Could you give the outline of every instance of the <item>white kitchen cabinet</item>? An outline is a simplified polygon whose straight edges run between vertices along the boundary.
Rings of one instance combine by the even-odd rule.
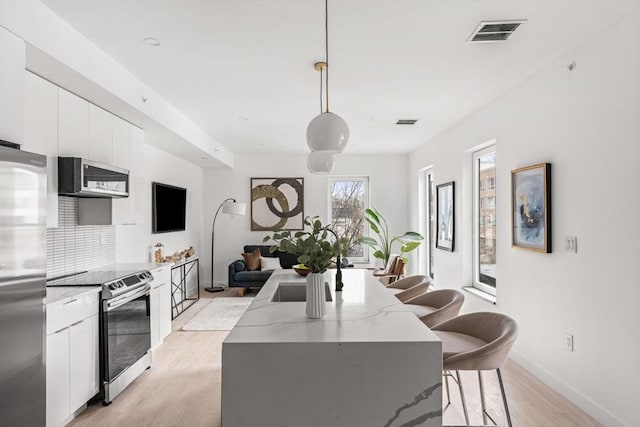
[[[129,197],[125,198],[117,198],[112,200],[113,210],[113,225],[119,225],[134,224],[132,204],[134,203],[135,192],[132,183],[132,173],[130,169],[131,162],[130,131],[131,124],[113,115],[113,165],[130,171],[129,180]]]
[[[88,124],[88,131],[89,135],[88,144],[88,159],[97,162],[108,164],[113,164],[113,115],[99,107],[89,103]]]
[[[46,359],[47,393],[46,402],[48,427],[63,425],[69,421],[73,414],[99,391],[99,292],[76,297],[47,306],[47,340]]]
[[[11,142],[21,144],[23,139],[24,82],[25,70],[25,44],[23,40],[0,26],[0,139]]]
[[[58,144],[59,156],[88,158],[89,118],[89,103],[83,99],[59,87],[58,92]]]
[[[58,105],[58,87],[44,79],[29,72],[25,72],[25,82],[24,137],[22,146],[23,150],[47,156],[47,227],[58,227],[58,221]]]
[[[150,186],[146,178],[146,172],[144,136],[144,130],[132,125],[131,124],[130,129],[131,167],[130,169],[131,173],[130,181],[133,197],[131,206],[133,223],[138,224],[150,223],[151,219],[151,203]]]
[[[69,354],[70,350],[69,343],[69,328],[64,328],[47,336],[46,367],[46,425],[49,427],[62,425],[69,415],[69,393],[70,375]]]
[[[72,412],[83,405],[99,391],[99,361],[97,348],[99,348],[99,319],[97,314],[78,322],[69,327],[69,347],[70,351],[69,362],[70,366],[69,395],[69,407]]]
[[[129,170],[130,168],[130,158],[131,154],[130,149],[130,124],[124,120],[116,116],[112,116],[113,126],[113,142],[112,146],[113,154],[113,165],[122,168]]]
[[[171,296],[170,267],[167,266],[151,271],[154,278],[151,284],[150,302],[151,308],[151,349],[155,348],[162,343],[163,339],[171,333]]]
[[[146,216],[145,206],[145,202],[150,205],[149,201],[150,199],[145,187],[146,182],[144,179],[144,132],[143,130],[114,116],[114,122],[119,124],[114,126],[114,159],[119,148],[124,150],[124,144],[116,143],[116,132],[123,133],[120,139],[125,140],[124,131],[124,126],[126,123],[126,129],[127,151],[126,155],[121,155],[120,164],[116,163],[114,165],[129,169],[129,198],[113,199],[113,224],[118,225],[122,225],[141,224],[150,219],[150,213]]]
[[[168,282],[158,287],[159,295],[159,336],[162,340],[168,336],[172,332],[171,315],[171,283]]]

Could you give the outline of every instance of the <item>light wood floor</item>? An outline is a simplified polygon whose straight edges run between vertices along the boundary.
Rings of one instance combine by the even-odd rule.
[[[215,294],[201,293],[202,299],[173,322],[173,332],[153,355],[153,367],[144,373],[107,407],[93,405],[79,415],[70,425],[75,426],[105,426],[124,427],[163,426],[220,427],[221,361],[221,345],[228,332],[184,332],[179,329],[206,304],[211,297],[235,296],[235,292],[227,291]],[[538,380],[527,371],[515,363],[508,360],[502,370],[514,427],[584,427],[601,426],[596,421]],[[461,372],[472,425],[482,425],[480,409],[477,374],[468,372]],[[500,395],[495,373],[487,372],[484,376],[488,409],[500,426],[506,426]],[[444,412],[444,425],[465,425],[456,384],[450,381],[452,403]],[[251,402],[246,402],[247,411],[251,411]],[[275,426],[255,426],[260,427],[279,427]]]

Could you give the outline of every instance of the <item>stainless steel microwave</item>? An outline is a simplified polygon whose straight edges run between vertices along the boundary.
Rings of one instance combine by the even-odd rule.
[[[125,169],[80,158],[72,157],[58,157],[58,194],[62,195],[80,197],[97,197],[110,198],[129,197],[129,171]]]

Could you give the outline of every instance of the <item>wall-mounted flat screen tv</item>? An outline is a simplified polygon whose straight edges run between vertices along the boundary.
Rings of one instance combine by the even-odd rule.
[[[183,188],[156,182],[152,182],[152,231],[154,234],[178,231],[185,231],[186,204],[186,194],[187,190]]]

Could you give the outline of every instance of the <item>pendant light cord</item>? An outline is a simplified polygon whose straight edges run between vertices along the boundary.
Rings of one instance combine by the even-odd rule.
[[[326,82],[325,86],[326,92],[326,112],[329,112],[329,64],[328,33],[328,0],[325,0],[325,52],[326,74],[325,73]]]
[[[323,69],[321,67],[320,72],[320,113],[323,113],[323,81],[324,77],[323,73]]]

